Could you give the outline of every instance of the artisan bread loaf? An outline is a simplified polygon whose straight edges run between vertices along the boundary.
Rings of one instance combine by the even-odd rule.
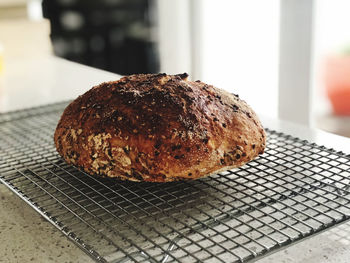
[[[124,77],[117,81],[102,83],[80,96],[67,106],[57,126],[54,136],[55,145],[60,155],[69,163],[79,167],[91,174],[135,181],[164,182],[195,179],[212,174],[218,171],[241,166],[264,152],[266,135],[258,118],[251,108],[237,96],[198,81],[187,81],[186,73],[177,75],[155,74],[141,74]]]

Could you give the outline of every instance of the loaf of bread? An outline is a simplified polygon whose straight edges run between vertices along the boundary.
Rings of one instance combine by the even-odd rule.
[[[65,109],[54,134],[54,140],[58,152],[67,162],[83,169],[89,174],[135,181],[164,182],[195,179],[245,164],[264,152],[266,137],[264,130],[258,118],[251,108],[239,97],[199,81],[192,82],[187,80],[188,75],[185,73],[176,75],[156,74],[141,74],[124,77],[117,81],[103,83],[94,87],[76,99]]]

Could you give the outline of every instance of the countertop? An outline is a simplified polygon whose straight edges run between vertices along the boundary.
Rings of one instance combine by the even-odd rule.
[[[74,98],[86,91],[91,87],[102,82],[121,78],[117,75],[85,66],[51,56],[36,59],[14,60],[6,64],[5,71],[0,73],[0,113]],[[0,262],[92,262],[92,260],[48,222],[25,203],[7,189],[4,185],[0,185]],[[256,261],[260,263],[277,262],[293,263],[306,262],[348,262],[350,257],[350,223],[345,223],[315,236],[266,257]],[[270,128],[285,132],[350,154],[350,139],[311,129],[290,123],[262,118],[264,125]]]

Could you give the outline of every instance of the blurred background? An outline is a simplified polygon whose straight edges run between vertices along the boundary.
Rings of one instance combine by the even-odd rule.
[[[259,115],[292,121],[345,136],[350,137],[350,17],[348,13],[350,9],[350,0],[317,1],[305,0],[219,0],[215,1],[205,0],[0,0],[0,72],[6,70],[6,64],[12,60],[26,58],[36,59],[43,56],[57,56],[73,61],[123,75],[138,73],[154,73],[158,72],[175,73],[188,72],[193,80],[198,79],[237,94],[251,105]]]

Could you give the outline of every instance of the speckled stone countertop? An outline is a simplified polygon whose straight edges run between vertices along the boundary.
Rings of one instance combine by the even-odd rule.
[[[60,232],[28,205],[4,186],[0,184],[0,262],[77,262],[94,262],[86,255]]]
[[[33,58],[16,58],[6,61],[5,70],[0,75],[0,112],[4,112],[72,99],[94,86],[104,81],[115,80],[121,77],[116,74],[89,67],[52,56],[40,56]],[[90,258],[59,231],[22,200],[0,183],[0,262],[77,262],[94,262]]]
[[[0,99],[0,112],[3,112],[71,99],[82,93],[94,85],[106,81],[117,79],[121,76],[51,57],[49,58],[24,61],[13,61],[7,65],[7,69],[0,82],[0,86],[2,93]],[[28,205],[4,186],[0,184],[0,262],[93,262],[93,260],[69,240],[58,230]],[[350,262],[350,223],[345,223],[273,254],[256,262],[263,263],[305,263],[341,263]],[[264,120],[263,124],[269,128],[287,132],[292,135],[350,153],[350,140],[320,132],[315,132],[307,127],[303,129],[277,120],[270,121]]]
[[[4,186],[0,184],[0,262],[67,262],[88,263],[94,261],[84,253],[52,225],[48,222],[23,201]],[[257,261],[259,263],[322,263],[348,263],[350,258],[350,223],[344,224],[311,238]]]
[[[282,250],[258,261],[258,263],[346,263],[350,262],[350,222],[338,226],[323,233],[306,240],[301,241],[301,242],[290,247]]]

